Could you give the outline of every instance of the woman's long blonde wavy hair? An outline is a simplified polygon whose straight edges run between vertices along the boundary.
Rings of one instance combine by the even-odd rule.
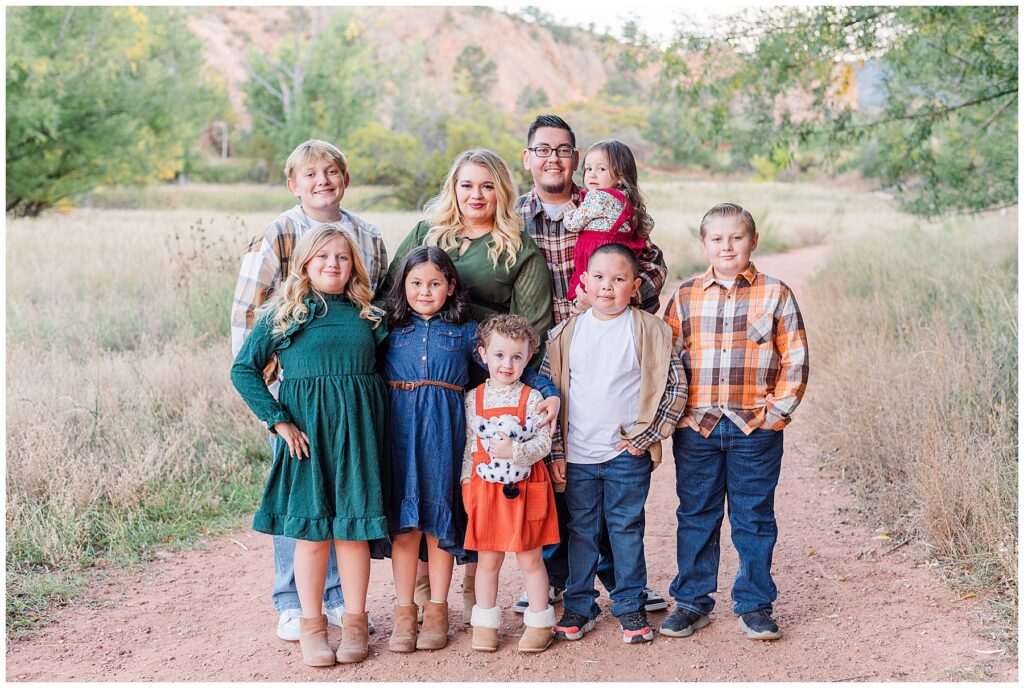
[[[504,263],[506,271],[515,265],[518,253],[522,246],[523,220],[514,207],[517,191],[507,164],[495,153],[486,149],[479,148],[463,152],[455,160],[437,196],[428,201],[424,209],[425,215],[431,227],[424,240],[424,244],[437,246],[446,252],[459,246],[458,235],[463,228],[463,218],[457,202],[456,188],[461,170],[467,165],[478,165],[488,170],[495,184],[497,206],[491,235],[492,239],[488,244],[488,255],[494,268],[498,267],[500,256],[505,255]]]
[[[354,239],[341,222],[326,223],[307,232],[294,246],[290,264],[289,275],[281,286],[260,310],[261,314],[267,312],[273,313],[274,328],[272,332],[275,337],[281,337],[295,322],[304,322],[313,316],[304,301],[311,295],[318,299],[326,313],[327,305],[325,297],[312,286],[306,268],[307,264],[325,244],[336,238],[343,238],[349,246],[352,263],[352,271],[344,292],[345,296],[360,309],[360,317],[372,321],[375,328],[381,321],[382,311],[371,306],[373,293],[359,247]]]

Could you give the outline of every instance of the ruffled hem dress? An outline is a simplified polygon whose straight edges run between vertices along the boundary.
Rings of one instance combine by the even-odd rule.
[[[312,316],[290,327],[283,337],[273,337],[271,320],[265,316],[259,320],[237,356],[231,372],[232,382],[255,414],[272,430],[276,422],[291,422],[308,435],[310,456],[301,460],[290,455],[287,444],[279,439],[260,506],[253,519],[253,530],[310,541],[338,540],[369,541],[387,538],[386,501],[383,487],[388,481],[389,465],[385,431],[388,409],[385,387],[376,369],[376,345],[386,334],[386,326],[359,317],[359,309],[343,295],[324,295],[324,301],[314,297],[305,301]],[[261,371],[276,353],[284,373],[278,401],[268,392]]]
[[[411,312],[407,325],[393,327],[383,345],[384,359],[384,377],[389,384],[390,413],[393,422],[391,436],[391,473],[388,516],[392,536],[415,529],[437,538],[439,548],[462,560],[468,555],[463,547],[466,520],[459,483],[464,445],[465,422],[463,396],[476,339],[476,321],[456,324],[446,322],[439,316],[428,318]],[[420,558],[426,560],[427,552],[425,539],[421,541]],[[390,547],[384,547],[380,554],[390,556]]]

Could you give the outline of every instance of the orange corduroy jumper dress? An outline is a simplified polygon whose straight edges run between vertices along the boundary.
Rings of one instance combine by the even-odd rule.
[[[484,481],[476,472],[476,466],[481,463],[488,463],[490,459],[479,438],[475,438],[476,448],[473,453],[473,470],[470,482],[462,486],[464,504],[468,517],[465,546],[469,551],[520,552],[532,550],[538,547],[559,542],[557,518],[552,488],[545,463],[541,460],[533,464],[530,476],[519,483],[520,494],[512,500],[503,495],[503,484]],[[484,384],[476,388],[476,414],[487,419],[504,414],[515,415],[521,425],[525,422],[527,402],[531,388],[524,385],[517,407],[483,408]]]

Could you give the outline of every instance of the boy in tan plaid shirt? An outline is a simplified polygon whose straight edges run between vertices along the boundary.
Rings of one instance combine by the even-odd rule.
[[[674,347],[686,370],[688,398],[684,415],[673,435],[677,491],[680,502],[677,512],[677,575],[669,591],[677,607],[662,623],[660,634],[682,638],[707,625],[715,602],[711,594],[717,589],[720,531],[727,498],[733,543],[741,561],[731,594],[740,626],[749,638],[771,640],[782,636],[771,614],[777,591],[770,572],[773,550],[778,535],[773,504],[783,454],[783,431],[805,391],[808,374],[807,342],[803,321],[792,292],[783,282],[759,272],[749,258],[759,239],[753,218],[746,209],[724,202],[705,213],[700,226],[701,246],[711,265],[703,275],[682,282],[666,309],[664,319],[672,327]]]

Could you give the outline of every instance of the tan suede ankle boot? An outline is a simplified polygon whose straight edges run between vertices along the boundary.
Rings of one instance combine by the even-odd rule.
[[[368,613],[351,613],[345,612],[343,617],[342,640],[335,655],[338,663],[354,663],[362,661],[367,657],[369,636],[368,629]]]
[[[414,604],[408,605],[400,605],[396,604],[394,628],[389,641],[389,648],[391,652],[403,653],[414,652],[417,646],[417,625],[416,621],[418,606]]]
[[[534,612],[528,608],[524,614],[525,630],[519,641],[518,648],[519,652],[542,652],[550,646],[553,638],[553,628],[556,622],[553,606],[549,605],[543,612]]]
[[[300,616],[300,634],[299,643],[304,664],[308,666],[319,667],[333,666],[335,662],[335,655],[330,646],[327,639],[327,617],[322,614],[317,618],[309,619]]]
[[[471,618],[473,629],[471,646],[473,650],[492,652],[498,650],[498,630],[501,624],[501,608],[497,606],[484,610],[475,604],[472,609]]]
[[[475,586],[475,576],[465,575],[463,581],[462,587],[463,607],[463,618],[465,623],[469,626],[473,607],[476,603]]]
[[[424,621],[416,642],[416,649],[425,650],[436,650],[444,648],[447,644],[449,627],[448,602],[436,602],[431,600],[427,602],[424,612]]]
[[[426,605],[430,598],[430,587],[429,576],[423,576],[416,579],[414,594],[414,603],[418,605],[417,618],[417,622],[422,622]]]

